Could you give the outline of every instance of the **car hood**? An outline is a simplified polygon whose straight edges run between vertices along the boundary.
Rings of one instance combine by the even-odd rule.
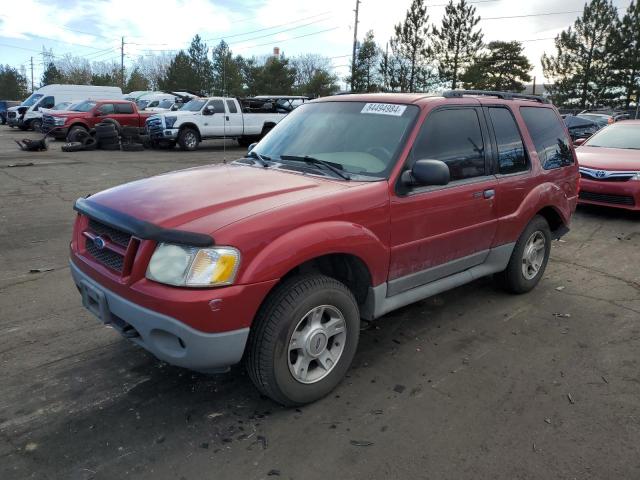
[[[581,166],[606,170],[627,170],[640,171],[640,150],[593,147],[584,144],[576,149],[578,161]]]
[[[46,114],[58,117],[81,116],[90,116],[92,112],[81,112],[77,111],[61,110],[51,110],[43,113],[47,113]]]
[[[211,234],[220,228],[247,217],[288,204],[298,203],[314,197],[321,197],[358,184],[337,181],[271,169],[267,169],[235,164],[198,167],[157,176],[133,182],[106,190],[91,196],[90,201],[165,228],[175,228],[200,233]]]

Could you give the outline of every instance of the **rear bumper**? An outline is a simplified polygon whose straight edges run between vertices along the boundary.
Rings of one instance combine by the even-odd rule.
[[[606,206],[631,210],[640,210],[640,182],[632,180],[622,182],[593,180],[582,177],[580,183],[580,191],[578,203],[583,204],[590,204]]]
[[[241,360],[250,329],[246,328],[218,333],[209,333],[196,330],[172,317],[150,310],[126,299],[103,287],[78,268],[74,263],[70,261],[70,268],[75,283],[82,295],[84,306],[105,324],[112,327],[124,336],[150,352],[158,358],[171,364],[190,369],[205,372],[221,371]]]

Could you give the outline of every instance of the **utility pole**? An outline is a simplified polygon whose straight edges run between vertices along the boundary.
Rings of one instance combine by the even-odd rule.
[[[389,52],[388,54],[389,48],[389,41],[388,43],[387,41],[385,50],[384,71],[384,81],[383,83],[385,91],[388,91],[388,80],[389,58]]]
[[[358,20],[359,8],[360,0],[356,0],[355,16],[354,29],[353,47],[352,56],[351,82],[351,91],[353,91],[354,83],[354,76],[356,60],[357,33],[358,25]]]
[[[536,76],[534,76],[533,79],[532,91],[532,95],[535,95],[536,93]]]
[[[35,90],[34,81],[34,71],[33,56],[30,57],[31,75],[31,90],[32,94]]]
[[[125,86],[124,71],[124,47],[125,43],[124,40],[124,36],[122,36],[121,39],[121,87],[124,91]]]

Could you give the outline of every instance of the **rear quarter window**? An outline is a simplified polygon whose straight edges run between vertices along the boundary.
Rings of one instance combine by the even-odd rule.
[[[537,107],[521,107],[520,111],[536,149],[540,161],[543,168],[548,170],[562,167],[574,164],[574,159],[570,147],[570,143],[559,118],[553,110],[549,108]]]
[[[115,104],[115,111],[116,113],[125,114],[130,114],[134,113],[133,106],[132,104],[126,103],[118,103],[120,104]]]

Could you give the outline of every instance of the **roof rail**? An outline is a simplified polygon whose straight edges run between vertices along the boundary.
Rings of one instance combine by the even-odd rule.
[[[506,100],[510,100],[519,99],[535,101],[546,104],[550,103],[549,99],[539,96],[515,93],[494,91],[476,90],[451,90],[443,92],[443,97],[448,98],[461,98],[465,95],[486,96],[491,96]]]

